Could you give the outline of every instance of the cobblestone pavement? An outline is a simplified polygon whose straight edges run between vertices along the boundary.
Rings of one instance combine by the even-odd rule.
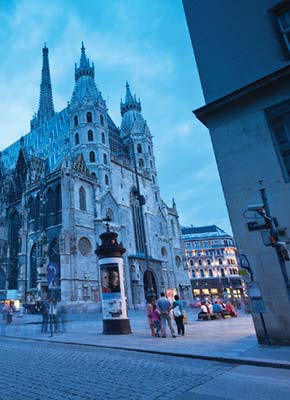
[[[1,338],[0,345],[0,400],[66,400],[70,399],[93,400],[102,399],[111,400],[124,399],[129,400],[148,399],[173,399],[219,376],[232,370],[234,366],[221,363],[177,358],[165,356],[139,353],[129,351],[93,348],[89,347]]]

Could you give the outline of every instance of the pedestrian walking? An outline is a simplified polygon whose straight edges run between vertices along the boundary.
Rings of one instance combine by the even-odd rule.
[[[48,328],[49,314],[49,304],[47,300],[45,299],[43,299],[40,304],[40,311],[42,315],[42,327],[41,332],[43,333],[47,333]]]
[[[156,306],[156,304],[153,304],[153,320],[154,324],[155,334],[156,337],[160,337],[161,328],[161,324],[160,313]]]
[[[14,309],[12,303],[10,302],[11,303],[7,306],[6,317],[6,322],[7,324],[11,324],[13,320],[13,315]]]
[[[50,301],[49,306],[49,313],[48,311],[50,326],[50,336],[53,336],[53,333],[58,331],[58,326],[57,313],[57,309],[56,304],[54,301]]]
[[[66,304],[59,304],[57,307],[57,315],[59,327],[62,331],[62,332],[66,332],[67,314],[67,309],[65,305]]]
[[[4,303],[2,307],[2,319],[5,323],[7,316],[6,318],[7,312],[7,305]]]
[[[154,308],[153,307],[153,303],[156,301],[152,299],[153,300],[149,300],[147,306],[147,313],[148,321],[151,332],[151,336],[155,336],[154,322],[153,315]]]
[[[177,338],[176,337],[171,321],[170,312],[172,308],[170,301],[166,298],[164,293],[162,292],[160,295],[160,297],[157,302],[157,309],[158,309],[160,313],[161,323],[161,329],[162,337],[165,338],[166,336],[166,325],[168,324],[171,334],[173,338]]]
[[[185,332],[185,330],[183,320],[184,317],[183,312],[183,307],[178,295],[175,295],[174,298],[173,306],[173,310],[174,318],[176,323],[178,335],[180,336],[180,335],[184,336]]]

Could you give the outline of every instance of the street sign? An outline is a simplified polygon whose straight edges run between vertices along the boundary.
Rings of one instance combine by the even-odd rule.
[[[47,273],[48,289],[50,290],[54,290],[59,289],[59,266],[56,264],[51,264],[51,263],[47,265]]]

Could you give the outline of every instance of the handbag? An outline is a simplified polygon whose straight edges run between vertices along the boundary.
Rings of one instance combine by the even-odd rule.
[[[178,305],[174,307],[173,312],[174,316],[176,317],[180,317],[181,315],[180,307]]]

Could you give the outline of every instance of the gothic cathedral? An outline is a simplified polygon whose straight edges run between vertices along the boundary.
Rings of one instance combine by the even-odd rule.
[[[0,295],[3,299],[9,290],[16,290],[23,303],[31,303],[48,293],[48,266],[56,266],[60,300],[67,303],[91,303],[97,306],[100,302],[98,257],[94,254],[100,235],[105,229],[105,218],[110,220],[110,229],[118,233],[118,238],[126,249],[124,257],[125,283],[128,306],[133,307],[144,307],[146,290],[151,282],[157,295],[162,291],[178,293],[186,301],[191,297],[190,283],[184,259],[179,221],[175,201],[170,208],[160,197],[151,133],[141,113],[141,102],[132,93],[127,82],[125,97],[120,106],[122,119],[121,126],[117,127],[110,117],[106,104],[94,81],[94,65],[89,62],[82,44],[79,66],[75,66],[75,86],[71,100],[66,108],[59,112],[54,110],[49,64],[48,49],[45,44],[43,52],[39,107],[32,119],[30,132],[0,153]],[[137,184],[145,204],[141,207],[138,197]],[[148,251],[147,264],[145,251],[146,239]],[[145,224],[141,224],[142,211]]]

